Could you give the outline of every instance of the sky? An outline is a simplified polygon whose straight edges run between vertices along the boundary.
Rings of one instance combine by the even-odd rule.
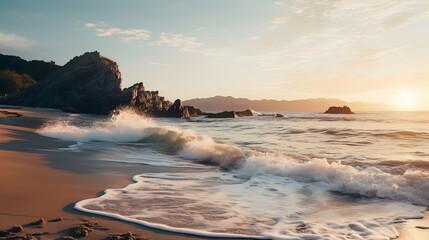
[[[27,60],[39,59],[63,65],[75,56],[95,50],[118,63],[123,79],[123,88],[142,81],[148,90],[157,90],[168,99],[187,99],[220,95],[258,99],[290,100],[308,98],[337,98],[348,101],[378,102],[390,104],[399,110],[429,110],[429,0],[383,0],[367,1],[345,0],[205,0],[169,1],[151,0],[103,1],[80,1],[46,0],[40,1],[0,0],[0,53],[20,56]]]

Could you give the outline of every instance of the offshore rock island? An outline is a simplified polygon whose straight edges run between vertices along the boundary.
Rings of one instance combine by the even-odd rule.
[[[107,115],[119,107],[131,107],[136,109],[140,113],[154,117],[167,117],[188,118],[191,116],[202,115],[201,111],[192,107],[184,106],[179,98],[173,103],[160,96],[158,91],[146,91],[141,81],[128,88],[122,89],[122,77],[117,63],[101,55],[98,51],[94,51],[75,57],[66,64],[36,83],[15,94],[0,98],[0,104],[17,105],[35,107],[55,108],[70,112]]]
[[[354,112],[347,106],[340,107],[332,106],[331,108],[330,106],[328,110],[323,113],[327,114],[354,114]]]

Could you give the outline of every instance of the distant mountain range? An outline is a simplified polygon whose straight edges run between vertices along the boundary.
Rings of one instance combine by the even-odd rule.
[[[331,106],[349,106],[354,111],[389,111],[395,109],[391,106],[386,104],[378,103],[348,102],[337,99],[316,98],[297,100],[269,100],[265,99],[259,100],[252,100],[245,98],[236,98],[229,96],[214,96],[216,97],[203,98],[199,98],[183,101],[184,105],[194,106],[194,107],[199,108],[203,111],[224,111],[241,110],[250,108],[256,111],[325,111]]]

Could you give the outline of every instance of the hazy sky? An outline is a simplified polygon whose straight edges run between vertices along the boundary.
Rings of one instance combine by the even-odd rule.
[[[42,1],[0,0],[0,53],[18,55],[26,59],[52,60],[62,65],[75,56],[88,51],[99,50],[101,54],[118,62],[126,87],[141,80],[149,90],[159,90],[161,94],[172,100],[177,98],[186,99],[219,95],[229,95],[254,99],[293,99],[323,97],[338,98],[349,101],[385,102],[404,110],[429,110],[429,0],[376,0],[370,1],[348,0],[272,0],[152,1]]]

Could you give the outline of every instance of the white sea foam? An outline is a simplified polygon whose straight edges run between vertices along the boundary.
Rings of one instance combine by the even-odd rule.
[[[104,195],[97,198],[84,200],[77,203],[75,208],[82,211],[109,216],[165,230],[193,234],[228,238],[242,236],[254,238],[281,239],[342,239],[346,237],[350,239],[389,239],[397,236],[398,232],[391,224],[398,216],[407,217],[420,217],[424,208],[406,203],[378,199],[354,198],[326,193],[326,185],[301,183],[279,176],[258,175],[246,180],[235,178],[232,174],[216,172],[206,173],[159,173],[138,175],[134,177],[135,183],[121,189],[106,190]]]
[[[220,143],[216,143],[212,138],[205,136],[199,136],[190,141],[185,143],[177,156],[189,159],[204,163],[210,162],[209,163],[218,165],[224,168],[233,168],[243,160],[244,160],[244,156],[242,152],[237,147],[230,145]]]
[[[259,116],[263,114],[252,109],[250,109],[254,117],[255,116]]]
[[[97,141],[157,143],[160,152],[201,163],[216,165],[228,169],[234,169],[236,175],[243,178],[249,178],[253,176],[264,174],[287,177],[300,182],[322,182],[328,184],[330,190],[345,193],[356,194],[368,197],[378,197],[411,202],[411,203],[429,206],[429,175],[428,171],[407,170],[402,174],[393,175],[382,171],[375,167],[357,168],[337,162],[329,162],[325,159],[313,159],[304,162],[282,154],[270,154],[253,151],[244,151],[235,146],[217,142],[208,136],[200,135],[191,130],[184,130],[171,126],[161,125],[152,120],[136,114],[131,110],[125,109],[114,115],[107,121],[94,123],[82,126],[71,124],[70,122],[60,121],[47,124],[38,132],[42,135],[81,142]],[[73,146],[74,151],[83,144],[79,143]]]
[[[209,236],[220,236],[225,237],[248,236],[260,238],[291,239],[342,239],[345,235],[352,239],[388,239],[397,236],[397,231],[390,223],[408,218],[421,217],[420,212],[426,208],[415,204],[429,206],[429,173],[415,168],[393,173],[385,172],[382,168],[361,166],[355,167],[339,162],[331,162],[325,159],[302,157],[296,152],[297,157],[279,152],[270,154],[259,151],[240,148],[191,131],[161,124],[149,119],[139,116],[128,110],[124,110],[108,120],[85,124],[64,121],[52,122],[40,129],[39,133],[46,136],[79,142],[71,147],[74,152],[86,146],[92,148],[95,144],[106,145],[106,142],[121,149],[121,144],[149,145],[147,151],[118,152],[118,157],[111,155],[109,161],[136,162],[161,166],[189,166],[180,161],[184,159],[206,164],[217,165],[229,170],[229,173],[179,174],[147,174],[135,176],[136,183],[121,189],[107,190],[105,195],[98,198],[81,201],[75,207],[80,210],[114,217],[166,230]],[[341,193],[338,197],[332,191]],[[140,153],[149,158],[139,157]]]
[[[280,155],[261,154],[248,156],[246,162],[241,168],[235,171],[236,175],[247,178],[260,174],[267,174],[286,177],[293,179],[300,182],[322,182],[328,185],[329,190],[336,191],[343,193],[356,194],[367,197],[377,197],[405,201],[426,206],[429,206],[429,175],[428,171],[408,170],[402,175],[395,175],[384,172],[375,167],[368,167],[360,169],[337,162],[330,163],[325,159],[315,159],[305,162],[299,162],[293,159],[284,157]]]
[[[39,133],[45,136],[80,142],[97,141],[120,142],[128,142],[137,141],[151,134],[150,128],[154,127],[155,123],[151,119],[145,118],[134,113],[130,110],[123,109],[119,114],[113,116],[107,121],[98,121],[94,122],[89,125],[77,125],[72,122],[59,120],[46,123],[38,132]]]

